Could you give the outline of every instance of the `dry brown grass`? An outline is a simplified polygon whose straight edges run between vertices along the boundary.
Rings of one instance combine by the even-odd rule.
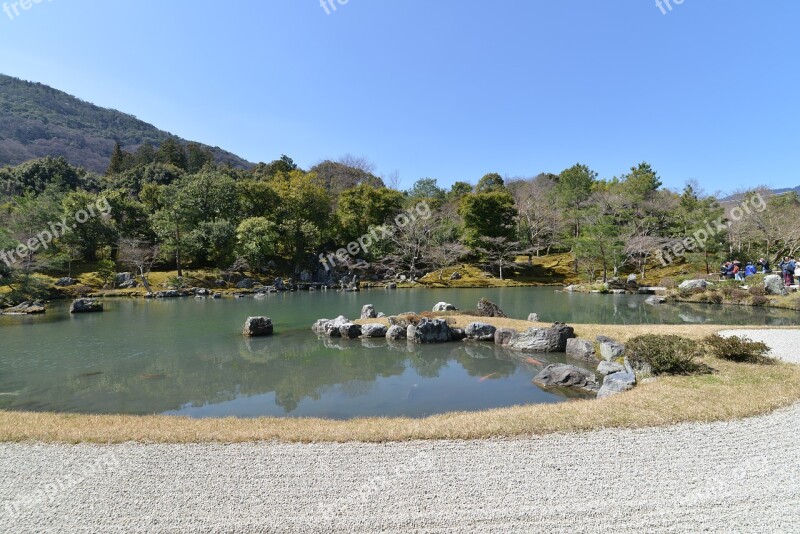
[[[298,418],[218,419],[196,419],[168,416],[86,415],[43,413],[0,412],[0,442],[32,441],[76,443],[119,443],[131,441],[157,443],[223,442],[228,443],[274,440],[290,442],[342,442],[355,441],[374,442],[440,439],[475,439],[537,435],[556,432],[576,432],[607,428],[636,428],[669,425],[684,422],[707,422],[759,415],[800,401],[800,366],[781,364],[764,366],[734,363],[709,358],[705,362],[716,371],[712,374],[684,377],[663,377],[655,382],[641,385],[628,393],[601,400],[578,400],[558,404],[521,406],[473,413],[453,413],[420,419],[398,418],[374,418],[337,421]],[[634,326],[576,325],[578,335],[590,338],[602,333],[623,341],[643,333],[675,334],[697,339],[726,328],[721,326],[649,325]],[[532,323],[510,319],[481,319],[499,326],[527,329]],[[451,316],[460,327],[474,320],[475,316]]]

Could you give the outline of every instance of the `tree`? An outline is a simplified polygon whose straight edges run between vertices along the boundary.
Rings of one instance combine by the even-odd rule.
[[[122,238],[119,243],[119,260],[121,264],[130,266],[138,273],[144,287],[150,293],[152,292],[148,280],[148,276],[160,253],[160,247],[156,244],[152,244],[137,238]]]
[[[345,190],[341,195],[336,210],[336,216],[338,221],[343,242],[349,242],[367,233],[371,227],[381,225],[394,216],[401,210],[404,196],[400,192],[385,188],[376,188],[366,184],[361,184],[351,189]]]
[[[476,193],[501,192],[506,190],[503,178],[498,173],[490,173],[483,176],[479,181],[475,189]]]
[[[466,236],[466,243],[471,246],[480,246],[481,240],[487,237],[504,237],[512,240],[515,230],[515,218],[517,214],[513,198],[508,192],[495,192],[475,193],[464,196],[461,201],[459,212],[464,221]]]
[[[134,158],[129,154],[123,151],[119,143],[116,143],[112,153],[109,166],[106,172],[106,176],[118,174],[130,168]]]
[[[453,265],[459,261],[467,255],[469,251],[465,246],[457,242],[445,242],[429,248],[426,255],[426,258],[433,268],[439,271],[439,280],[441,281],[443,278],[444,269]]]
[[[437,186],[437,180],[430,178],[421,178],[415,182],[411,189],[406,192],[410,205],[423,200],[430,204],[433,209],[440,207],[446,200],[446,193],[444,189]]]
[[[579,163],[563,171],[558,177],[556,188],[556,196],[559,206],[567,210],[568,214],[572,221],[572,236],[576,238],[580,236],[581,209],[591,196],[598,174],[584,165]]]
[[[176,139],[170,138],[162,143],[156,152],[156,161],[160,163],[169,164],[183,170],[187,170],[187,158],[185,149]]]
[[[239,225],[236,232],[236,254],[254,268],[258,268],[266,266],[270,259],[277,254],[277,247],[279,239],[279,228],[277,224],[263,217],[254,217],[243,220]]]
[[[477,248],[477,251],[488,258],[491,263],[498,266],[500,280],[504,280],[504,266],[513,262],[513,258],[519,253],[519,242],[513,241],[505,237],[484,237],[480,240],[481,246]]]
[[[534,254],[539,255],[541,251],[549,252],[551,247],[556,243],[563,226],[563,216],[555,201],[555,191],[556,183],[553,175],[542,174],[530,180],[522,180],[509,184],[509,189],[512,193],[518,212],[518,237],[530,256]]]
[[[188,143],[185,150],[186,156],[186,170],[190,173],[196,173],[200,171],[208,164],[213,164],[214,160],[213,155],[210,148],[201,146],[197,143]]]

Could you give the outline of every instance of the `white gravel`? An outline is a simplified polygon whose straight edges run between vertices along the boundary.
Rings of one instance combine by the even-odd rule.
[[[755,341],[760,341],[769,345],[772,350],[770,355],[777,358],[793,363],[800,364],[800,329],[796,330],[730,330],[719,333],[723,336],[734,336],[747,337]]]
[[[681,425],[658,429],[601,431],[512,440],[419,442],[387,444],[323,444],[155,445],[127,444],[110,446],[18,444],[0,444],[0,531],[5,532],[433,532],[738,532],[800,532],[800,408],[800,404],[766,416],[732,422]],[[769,332],[771,344],[789,334]]]

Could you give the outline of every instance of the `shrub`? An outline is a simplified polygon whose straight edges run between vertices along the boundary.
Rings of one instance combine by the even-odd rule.
[[[752,305],[755,306],[764,306],[768,304],[769,303],[769,299],[765,296],[761,295],[756,295],[752,296]]]
[[[712,304],[721,304],[723,301],[723,295],[719,293],[715,292],[710,292],[707,296],[707,302],[708,302]]]
[[[721,359],[737,362],[767,364],[775,361],[767,355],[770,351],[769,346],[762,342],[756,342],[748,338],[735,336],[727,337],[723,337],[715,334],[705,339],[704,343],[708,347],[711,354]]]
[[[740,302],[748,298],[750,295],[748,292],[740,289],[734,289],[731,294],[731,299],[735,301],[736,302]]]
[[[661,279],[659,285],[668,289],[673,289],[677,287],[678,285],[677,281],[673,278],[670,277],[666,277]]]
[[[750,295],[757,296],[764,296],[766,295],[766,291],[763,285],[752,285],[749,289],[748,291]]]
[[[698,345],[695,341],[675,335],[657,335],[650,334],[632,338],[626,345],[626,356],[634,368],[639,369],[651,368],[653,374],[693,374],[701,370],[701,365],[694,360],[699,356]]]

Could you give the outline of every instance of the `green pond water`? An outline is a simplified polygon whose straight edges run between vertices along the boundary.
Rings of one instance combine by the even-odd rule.
[[[105,313],[69,316],[67,304],[51,304],[45,316],[18,317],[0,316],[0,409],[86,413],[177,414],[195,417],[311,416],[341,419],[363,416],[423,416],[457,410],[465,411],[524,404],[562,402],[578,393],[541,390],[531,380],[545,364],[567,361],[564,355],[523,355],[488,344],[468,342],[421,346],[375,340],[332,340],[320,338],[309,329],[317,318],[358,317],[362,304],[374,304],[377,310],[389,314],[430,309],[436,302],[447,301],[462,309],[474,308],[481,296],[498,303],[510,317],[525,318],[531,312],[539,313],[543,321],[616,324],[691,323],[778,325],[798,325],[798,312],[744,307],[693,305],[646,306],[643,295],[560,294],[551,288],[369,291],[358,293],[322,292],[273,294],[264,299],[105,300]],[[240,334],[246,316],[269,315],[275,324],[275,336],[248,340]]]

